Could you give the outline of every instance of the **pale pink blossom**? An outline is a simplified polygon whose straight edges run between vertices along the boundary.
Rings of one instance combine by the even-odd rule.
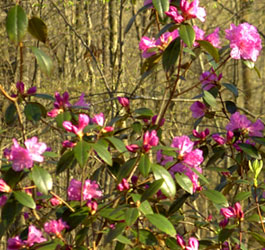
[[[171,147],[173,147],[177,148],[177,153],[178,151],[179,156],[184,157],[186,154],[191,152],[193,148],[194,144],[194,142],[192,142],[188,136],[184,135],[179,137],[174,137],[172,142]]]
[[[151,132],[149,131],[145,132],[144,136],[143,137],[143,148],[145,152],[148,152],[151,148],[153,146],[157,146],[159,141],[159,137],[158,139],[156,130],[152,130]]]
[[[199,244],[198,240],[196,238],[192,237],[188,239],[190,240],[188,241],[189,245],[187,247],[186,245],[186,250],[198,250]]]
[[[85,127],[89,124],[89,117],[85,114],[79,114],[78,126],[72,124],[70,121],[64,121],[63,123],[63,127],[69,132],[71,132],[75,134],[80,137],[84,136],[83,135],[83,131]]]
[[[94,115],[93,120],[92,118],[93,123],[94,123],[102,127],[104,126],[104,122],[105,120],[104,115],[105,114],[102,113]]]
[[[238,130],[243,134],[248,134],[249,136],[253,136],[262,137],[263,135],[261,131],[265,128],[264,127],[263,123],[259,120],[258,120],[254,123],[253,124],[250,120],[249,121],[245,115],[241,115],[239,112],[235,112],[235,113],[231,115],[229,124],[227,124],[226,129],[230,131],[233,131]]]
[[[199,0],[195,0],[190,3],[189,1],[185,0],[181,0],[180,4],[180,8],[183,16],[185,20],[188,20],[193,18],[197,18],[201,21],[203,22],[205,21],[206,13],[204,8],[200,7],[199,6]]]
[[[214,47],[219,48],[221,48],[220,44],[221,44],[220,38],[219,35],[220,28],[218,26],[214,31],[214,32],[206,36],[204,40],[205,40],[211,43]]]
[[[246,23],[242,23],[237,26],[233,24],[230,25],[230,29],[225,30],[226,34],[226,40],[227,38],[230,42],[230,46],[231,50],[230,54],[233,59],[237,59],[252,60],[254,63],[257,59],[258,55],[259,55],[262,48],[260,35],[259,34],[256,28],[248,23],[244,22]]]
[[[67,226],[66,222],[62,221],[61,217],[60,219],[56,221],[57,220],[52,220],[50,221],[45,223],[44,225],[44,229],[46,233],[51,234],[56,234],[54,235],[59,236],[61,235],[61,231],[62,231],[67,228],[69,227]]]
[[[7,193],[12,192],[12,190],[8,184],[7,186],[7,183],[2,179],[0,179],[0,192],[4,192]]]
[[[191,106],[190,109],[192,112],[192,116],[195,118],[199,118],[204,116],[207,110],[207,108],[205,104],[199,101],[194,102]]]
[[[35,244],[36,243],[40,243],[46,241],[46,239],[42,236],[42,232],[35,227],[34,225],[30,225],[28,231],[28,237],[26,241],[23,242],[28,246],[31,246]]]

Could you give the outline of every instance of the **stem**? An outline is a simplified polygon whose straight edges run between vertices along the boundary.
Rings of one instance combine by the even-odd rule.
[[[50,191],[51,194],[60,201],[64,204],[73,212],[75,212],[75,211],[69,204],[56,194],[52,191]]]
[[[257,189],[258,188],[254,187],[255,189],[255,201],[257,208],[258,213],[262,227],[263,233],[265,233],[265,229],[262,216],[261,213],[259,204],[257,194]]]

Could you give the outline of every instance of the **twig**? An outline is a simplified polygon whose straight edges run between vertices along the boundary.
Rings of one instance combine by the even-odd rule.
[[[52,191],[50,191],[51,194],[60,201],[64,204],[73,212],[75,212],[75,211],[69,204],[56,194]]]

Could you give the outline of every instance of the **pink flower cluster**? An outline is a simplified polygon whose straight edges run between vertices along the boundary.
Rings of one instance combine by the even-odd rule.
[[[259,121],[258,119],[255,123],[253,123],[247,119],[248,118],[244,115],[242,115],[238,112],[233,113],[230,118],[230,123],[227,124],[226,129],[228,131],[238,131],[244,135],[254,136],[261,137],[263,136],[262,132],[261,132],[264,128],[264,126],[260,119]]]
[[[177,8],[174,6],[170,6],[169,11],[165,12],[165,14],[169,16],[171,18],[177,23],[181,23],[185,21],[190,19],[197,18],[201,21],[203,22],[205,21],[206,13],[204,8],[200,7],[199,6],[199,0],[195,0],[190,3],[186,0],[181,0],[180,2],[180,6],[181,14],[179,13]]]
[[[28,236],[27,240],[22,241],[18,236],[11,238],[8,239],[7,248],[7,250],[15,250],[27,248],[32,246],[36,243],[40,243],[46,241],[46,239],[42,237],[42,232],[39,230],[33,225],[30,225],[28,229]]]
[[[42,154],[46,151],[47,147],[45,143],[39,142],[37,137],[33,137],[30,139],[26,139],[25,144],[26,148],[21,147],[16,140],[17,139],[13,139],[14,144],[11,148],[11,150],[5,150],[5,155],[7,159],[12,161],[12,167],[14,171],[21,171],[25,168],[31,168],[33,167],[33,163],[34,161],[39,162],[43,162],[44,158],[41,154]]]
[[[243,220],[244,218],[244,212],[242,210],[241,206],[239,202],[235,203],[234,207],[222,208],[220,210],[220,214],[224,216],[226,218],[219,223],[219,224],[221,227],[225,227],[228,223],[229,222],[229,218],[233,218],[233,217],[238,219],[239,220]]]
[[[177,242],[181,247],[184,250],[198,250],[199,246],[199,244],[198,240],[194,237],[189,238],[188,245],[186,243],[183,239],[182,236],[178,235],[177,236]]]
[[[210,71],[206,71],[202,73],[200,77],[200,81],[202,84],[202,88],[207,91],[216,86],[217,83],[221,80],[222,76],[222,74],[217,75],[213,68],[211,68]]]
[[[208,128],[205,129],[205,130],[201,132],[197,132],[196,130],[192,130],[194,131],[192,132],[194,137],[198,138],[199,140],[194,142],[194,145],[196,145],[205,141],[207,136],[208,136],[210,132]]]
[[[131,187],[130,186],[127,180],[128,179],[123,178],[121,182],[122,183],[119,183],[117,187],[119,191],[122,191],[127,190]]]
[[[47,232],[49,234],[53,234],[59,237],[61,237],[61,231],[68,227],[66,223],[62,221],[62,219],[57,220],[59,221],[53,220],[49,221],[44,224],[44,228],[45,232]]]
[[[209,34],[210,35],[205,36],[205,32],[196,26],[193,26],[193,28],[195,32],[195,40],[202,40],[210,42],[213,46],[217,48],[221,48],[220,44],[221,42],[219,37],[219,33],[220,29],[219,27],[214,30],[214,32]],[[199,43],[195,41],[193,45],[194,47],[199,46]]]
[[[190,109],[192,112],[192,116],[195,118],[199,118],[204,116],[208,109],[206,105],[203,103],[199,101],[194,102],[191,106]]]
[[[170,170],[170,171],[173,176],[175,172],[183,173],[188,176],[191,180],[193,184],[193,190],[195,191],[200,188],[199,187],[198,179],[198,175],[194,173],[191,169],[191,168],[195,168],[199,173],[202,173],[202,169],[198,166],[203,162],[203,154],[202,150],[198,149],[193,150],[194,142],[191,141],[189,137],[184,135],[184,136],[177,137],[173,138],[173,143],[172,141],[171,147],[175,147],[178,154],[178,159],[180,162],[173,166]],[[157,160],[163,165],[170,161],[173,161],[173,157],[168,156],[164,156],[161,152],[162,151],[158,151],[157,154]]]
[[[262,48],[262,42],[259,34],[256,28],[248,23],[244,22],[246,23],[242,23],[237,26],[233,24],[230,25],[230,29],[225,30],[226,34],[226,40],[227,38],[230,42],[230,46],[231,50],[230,54],[233,59],[239,59],[250,60],[254,62],[256,61],[259,54]]]
[[[87,180],[86,180],[83,187],[83,191],[82,196],[83,194],[83,200],[88,202],[88,207],[90,203],[91,205],[91,200],[93,199],[100,198],[102,195],[102,193],[99,189],[98,191],[99,186],[95,181]],[[81,199],[81,195],[82,185],[81,181],[75,180],[77,179],[72,179],[68,188],[68,199],[71,200],[75,200],[80,201]]]
[[[12,192],[12,190],[8,184],[7,186],[7,183],[2,179],[0,179],[0,192],[8,193]]]

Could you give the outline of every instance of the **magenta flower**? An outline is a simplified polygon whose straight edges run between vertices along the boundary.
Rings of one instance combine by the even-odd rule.
[[[47,239],[43,238],[42,233],[41,231],[37,229],[34,225],[30,225],[32,226],[29,226],[28,233],[28,237],[26,241],[23,241],[27,244],[26,245],[30,247],[31,246],[35,244],[36,243],[40,243],[46,241],[46,240]]]
[[[4,206],[7,201],[7,199],[8,199],[6,195],[2,195],[1,197],[0,195],[0,207]]]
[[[89,117],[85,114],[79,114],[78,126],[72,124],[70,121],[64,121],[63,123],[63,127],[69,132],[71,132],[75,134],[81,138],[83,137],[83,130],[89,123]]]
[[[117,187],[119,191],[121,191],[128,190],[130,187],[128,182],[127,179],[123,178],[121,182],[122,183],[119,183]]]
[[[202,73],[200,77],[200,81],[202,84],[202,88],[207,91],[216,86],[217,83],[221,80],[222,76],[220,73],[218,77],[212,67],[210,71],[206,71]]]
[[[62,146],[68,148],[73,148],[76,144],[77,143],[67,140],[66,140],[62,142]]]
[[[154,115],[151,120],[152,120],[152,124],[155,125],[157,119],[157,115]],[[160,125],[160,127],[164,125],[165,121],[164,117],[160,122],[159,127]]]
[[[25,142],[26,149],[20,146],[16,140],[17,139],[13,139],[13,141],[14,145],[11,147],[10,160],[13,161],[12,167],[14,171],[21,171],[25,168],[31,168],[33,165],[33,161],[39,162],[43,162],[43,156],[40,155],[45,152],[47,147],[48,146],[44,143],[38,142],[38,138],[36,137],[32,137],[31,139],[27,139]]]
[[[206,13],[204,8],[200,7],[199,6],[199,0],[194,0],[194,1],[190,3],[186,0],[181,0],[180,4],[180,8],[182,12],[182,15],[186,21],[187,20],[194,18],[198,18],[198,19],[203,22],[205,21]]]
[[[186,250],[198,250],[199,244],[198,240],[196,238],[192,237],[190,238],[189,239],[189,246],[186,246]]]
[[[177,243],[182,247],[180,248],[184,249],[186,248],[186,244],[182,236],[178,234],[177,233],[176,239],[177,237]]]
[[[233,59],[238,59],[251,60],[254,62],[256,61],[259,54],[262,48],[260,35],[259,34],[256,28],[248,23],[244,22],[246,23],[242,23],[237,26],[233,24],[230,25],[230,29],[225,30],[226,34],[226,40],[227,38],[230,42],[230,46],[231,50],[230,54]]]
[[[128,98],[124,97],[117,97],[118,100],[121,105],[126,108],[129,108],[130,103]]]
[[[220,221],[219,226],[223,228],[227,226],[226,225],[229,223],[229,219],[225,218],[224,220]]]
[[[126,148],[129,152],[133,152],[133,153],[137,152],[137,151],[140,147],[136,144],[130,144],[132,145],[127,145]]]
[[[157,146],[157,145],[159,141],[159,137],[158,139],[156,130],[152,130],[150,133],[149,131],[145,132],[145,133],[143,137],[143,148],[145,152],[148,152],[151,148],[153,146]]]
[[[154,38],[150,39],[150,38],[143,36],[139,44],[139,49],[143,51],[142,56],[145,58],[147,58],[154,55],[158,52],[163,52],[169,44],[179,36],[178,30],[177,29],[172,32],[166,32],[163,34],[156,40]]]
[[[90,108],[90,104],[88,102],[87,104],[84,98],[85,94],[83,92],[80,97],[79,96],[79,100],[73,105],[73,107],[77,106],[82,108],[83,109],[88,109]]]
[[[179,13],[177,8],[174,6],[170,6],[168,11],[164,13],[168,16],[173,19],[173,21],[177,23],[181,23],[185,20],[183,16]]]
[[[223,145],[227,143],[231,143],[234,135],[235,134],[231,131],[227,131],[226,138],[223,137],[218,134],[213,134],[212,137],[219,145]]]
[[[93,122],[94,123],[102,127],[104,126],[104,119],[105,121],[104,114],[102,113],[95,115],[92,120]]]
[[[62,204],[62,202],[58,199],[56,197],[52,197],[50,200],[51,205],[53,206],[57,206]]]
[[[54,107],[56,108],[47,113],[48,116],[52,117],[56,117],[59,113],[63,112],[66,108],[70,107],[72,105],[69,102],[69,96],[68,92],[64,92],[61,98],[60,94],[57,92],[56,91],[55,96],[56,101],[54,103]]]
[[[26,93],[25,92],[25,87],[24,83],[19,81],[19,82],[16,83],[17,93],[18,94],[13,94],[10,96],[14,97],[18,97],[16,96],[20,95],[24,97],[32,95],[36,93],[37,89],[37,88],[38,87],[34,86],[28,89]]]
[[[65,221],[64,223],[61,218],[58,221],[54,220],[49,221],[44,224],[44,228],[45,232],[47,232],[49,234],[55,234],[55,235],[60,237],[61,233],[61,231],[69,227],[68,226]]]
[[[249,136],[253,136],[262,137],[263,135],[261,131],[265,128],[264,127],[263,123],[259,120],[258,120],[254,123],[253,123],[247,119],[248,118],[244,115],[240,115],[240,113],[238,112],[233,113],[230,118],[230,123],[226,125],[226,130],[233,131],[238,130],[243,134],[248,134]]]
[[[99,198],[102,196],[102,192],[99,190],[98,189],[99,187],[94,180],[92,183],[90,180],[86,180],[84,184],[83,191],[83,200],[91,200],[95,198]],[[68,199],[71,200],[76,200],[80,201],[81,199],[81,189],[82,185],[81,181],[80,181],[73,179],[72,179],[68,188]]]
[[[235,215],[238,219],[243,220],[244,218],[244,213],[239,202],[238,202],[236,203],[235,203],[234,207]]]
[[[199,140],[194,142],[194,145],[196,145],[200,143],[205,141],[207,136],[208,136],[210,132],[208,128],[205,129],[205,130],[201,132],[197,132],[196,130],[192,130],[194,131],[192,132],[194,137],[198,138]]]
[[[220,214],[221,214],[227,219],[228,219],[235,216],[235,209],[233,207],[230,207],[226,208],[221,208],[220,210]]]
[[[2,179],[0,179],[0,192],[4,192],[7,193],[12,192],[12,190],[8,184],[7,186],[7,183]]]
[[[191,106],[190,109],[192,112],[192,116],[195,118],[199,118],[204,116],[207,110],[207,108],[205,104],[199,101],[194,102]]]
[[[17,250],[22,249],[22,248],[24,245],[23,241],[18,237],[20,236],[15,236],[17,237],[10,238],[8,239],[7,246],[7,250]]]

